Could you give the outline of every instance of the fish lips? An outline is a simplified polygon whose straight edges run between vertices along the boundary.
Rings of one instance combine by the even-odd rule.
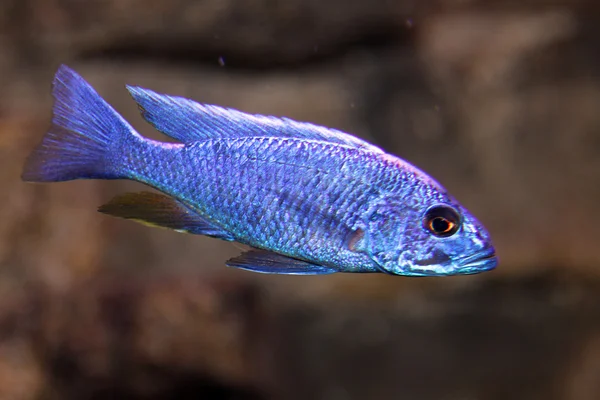
[[[492,270],[498,265],[498,258],[493,247],[490,247],[480,252],[476,253],[471,256],[462,259],[457,262],[457,273],[462,274],[472,274]]]
[[[461,275],[476,274],[494,269],[498,264],[498,258],[493,247],[490,247],[466,257],[452,260],[447,255],[440,253],[431,258],[415,263],[420,266],[416,268],[410,274],[414,276],[438,276]]]

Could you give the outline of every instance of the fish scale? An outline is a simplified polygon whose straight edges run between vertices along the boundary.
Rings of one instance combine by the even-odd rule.
[[[130,179],[144,183],[162,192],[125,193],[98,208],[103,213],[173,230],[248,244],[254,248],[228,261],[227,265],[258,272],[288,274],[324,274],[338,272],[379,272],[410,276],[433,276],[477,273],[495,268],[497,260],[488,231],[434,179],[410,164],[361,139],[333,129],[283,118],[247,114],[236,110],[201,104],[178,97],[163,95],[138,87],[127,87],[140,109],[143,118],[178,143],[164,143],[142,137],[78,75],[67,67],[61,66],[55,77],[53,91],[55,102],[51,127],[27,160],[22,177],[25,181],[52,182],[76,179]]]
[[[164,149],[161,144],[134,150],[147,162],[141,163],[132,176],[180,199],[227,231],[234,232],[239,241],[253,246],[273,248],[284,254],[309,259],[319,259],[325,254],[334,263],[339,264],[350,258],[354,264],[358,256],[339,246],[352,228],[347,223],[352,223],[360,217],[360,209],[365,210],[370,186],[355,178],[353,185],[348,185],[348,176],[335,168],[343,161],[331,162],[332,158],[341,155],[338,146],[325,143],[301,143],[294,139],[253,138],[208,141]],[[354,160],[357,168],[364,164],[364,158],[356,156]],[[336,250],[322,244],[331,241],[339,244]],[[279,205],[265,204],[265,198],[272,201],[279,200]],[[316,157],[311,156],[317,147],[320,155]],[[194,165],[193,175],[185,166]],[[239,164],[242,159],[247,160],[242,169]],[[230,199],[230,204],[224,203],[224,199]]]

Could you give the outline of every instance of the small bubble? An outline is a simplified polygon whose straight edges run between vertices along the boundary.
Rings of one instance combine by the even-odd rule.
[[[414,25],[413,19],[409,18],[405,20],[405,24],[408,29],[411,29]]]
[[[353,108],[355,108],[355,103],[351,102],[353,103],[350,103],[350,107]]]
[[[218,62],[221,67],[225,66],[225,62],[224,57],[221,56],[218,58]]]

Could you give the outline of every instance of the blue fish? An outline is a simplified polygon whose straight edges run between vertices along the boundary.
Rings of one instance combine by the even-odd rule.
[[[163,95],[138,87],[126,86],[147,122],[179,143],[165,143],[142,137],[77,73],[65,66],[60,66],[53,83],[54,108],[51,127],[26,161],[21,179],[32,182],[54,182],[78,179],[128,179],[144,183],[160,192],[127,193],[116,197],[99,208],[100,212],[178,231],[242,243],[252,248],[227,262],[229,266],[264,273],[310,275],[340,272],[377,272],[408,276],[436,276],[478,273],[495,268],[498,261],[487,230],[434,179],[405,161],[386,153],[376,146],[343,132],[289,119],[249,114],[216,106],[200,104],[184,98]]]

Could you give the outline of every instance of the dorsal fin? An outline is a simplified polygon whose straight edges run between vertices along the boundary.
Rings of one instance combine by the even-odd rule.
[[[218,138],[267,137],[292,137],[323,141],[340,144],[376,152],[383,152],[378,147],[344,132],[308,123],[298,122],[287,118],[250,114],[235,110],[212,105],[201,104],[185,98],[160,94],[147,89],[133,86],[126,86],[130,93],[139,106],[144,119],[151,124],[159,131],[183,143]]]

